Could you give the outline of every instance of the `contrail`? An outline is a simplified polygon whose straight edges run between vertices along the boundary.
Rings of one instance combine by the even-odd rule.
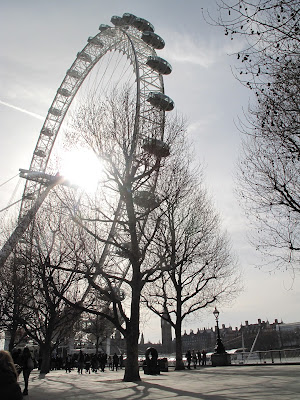
[[[0,100],[0,104],[1,104],[8,107],[24,113],[30,115],[35,118],[40,120],[44,120],[45,118],[42,116],[35,113],[31,112],[19,107],[17,107],[11,104],[4,102]]]

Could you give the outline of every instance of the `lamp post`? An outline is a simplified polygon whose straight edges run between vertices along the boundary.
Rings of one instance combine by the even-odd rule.
[[[219,318],[219,314],[220,314],[216,307],[215,308],[213,312],[214,315],[216,320],[217,334],[217,338],[215,350],[215,353],[219,354],[223,354],[226,353],[225,348],[222,342],[220,335],[219,322],[218,323]]]
[[[220,336],[219,321],[219,314],[220,314],[216,307],[215,308],[213,312],[213,313],[216,320],[217,338],[215,349],[215,351],[211,356],[212,367],[213,366],[223,366],[230,365],[231,361],[230,354],[227,353],[223,344]]]

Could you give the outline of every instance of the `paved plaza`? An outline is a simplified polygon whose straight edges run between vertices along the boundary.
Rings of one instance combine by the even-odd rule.
[[[24,399],[33,400],[92,400],[103,399],[108,400],[119,399],[142,399],[157,400],[166,399],[170,400],[175,399],[229,400],[233,399],[246,400],[300,400],[300,365],[261,365],[259,366],[249,366],[205,367],[195,370],[176,371],[172,369],[157,376],[146,375],[141,371],[141,382],[134,383],[130,382],[123,382],[124,370],[110,371],[79,375],[75,370],[68,374],[63,371],[52,371],[43,378],[40,377],[38,371],[34,370],[30,376],[29,393]],[[20,376],[20,384],[23,389],[23,380]]]

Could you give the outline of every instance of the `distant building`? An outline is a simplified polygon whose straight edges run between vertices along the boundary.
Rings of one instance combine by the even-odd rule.
[[[239,327],[232,328],[231,326],[227,327],[223,324],[220,328],[220,335],[226,350],[242,348],[249,352],[253,346],[253,351],[262,351],[300,347],[300,322],[292,323],[288,323],[278,322],[277,319],[272,323],[258,319],[256,323],[251,324],[247,321]],[[198,329],[195,333],[192,329],[188,335],[185,330],[182,336],[182,353],[184,354],[188,349],[198,351],[204,349],[209,352],[214,351],[217,335],[217,327],[211,328]],[[139,351],[141,355],[145,354],[147,347],[155,347],[160,355],[175,353],[175,339],[172,340],[172,331],[171,326],[162,319],[161,321],[162,343],[158,343],[144,342],[144,336],[142,333],[140,339]]]
[[[236,348],[243,347],[247,350],[251,350],[252,346],[254,350],[267,350],[276,349],[280,348],[276,328],[279,324],[277,318],[273,323],[269,323],[269,321],[263,321],[258,318],[257,323],[251,324],[247,321],[245,321],[245,325],[241,325],[238,331],[238,342],[231,342],[235,346],[226,347],[229,348]]]
[[[276,327],[280,348],[299,347],[300,345],[300,322],[297,322],[293,323],[282,323],[277,325]]]
[[[200,350],[201,352],[203,349],[207,350],[211,350],[214,346],[216,342],[216,338],[215,333],[212,329],[213,328],[207,329],[204,328],[203,330],[198,329],[196,333],[194,333],[192,329],[188,335],[185,331],[182,337],[182,350],[184,354],[187,350],[191,350],[193,349],[196,351]]]
[[[168,354],[172,353],[173,348],[172,341],[172,328],[169,322],[168,322],[163,318],[161,318],[161,322],[162,342],[162,352]]]
[[[145,343],[144,342],[144,335],[142,332],[140,339],[140,344],[142,347]]]

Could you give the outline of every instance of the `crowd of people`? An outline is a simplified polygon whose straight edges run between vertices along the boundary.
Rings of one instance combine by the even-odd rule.
[[[21,400],[24,396],[28,395],[28,384],[31,371],[36,367],[40,366],[41,360],[35,360],[31,354],[29,349],[26,347],[22,350],[13,351],[12,356],[8,351],[0,350],[0,374],[1,400]],[[70,373],[73,370],[77,370],[78,374],[86,373],[90,374],[91,372],[96,373],[100,371],[104,372],[106,367],[112,371],[124,368],[124,362],[123,355],[114,354],[109,356],[103,352],[91,354],[85,353],[81,350],[77,353],[69,354],[64,358],[60,357],[53,357],[51,360],[51,369],[65,369],[66,373]],[[191,363],[195,369],[199,365],[206,366],[206,350],[201,351],[189,350],[185,354],[188,369],[191,369]],[[22,393],[18,380],[19,375],[22,371],[25,386]]]
[[[23,350],[19,349],[14,351],[11,356],[9,351],[0,350],[0,400],[21,400],[24,396],[28,395],[28,384],[31,371],[35,368],[40,368],[41,363],[41,359],[35,359],[27,346]],[[111,357],[102,352],[95,354],[85,354],[80,349],[79,353],[69,354],[64,358],[60,357],[51,357],[51,369],[65,369],[66,373],[70,373],[74,368],[80,374],[84,372],[89,374],[92,372],[96,373],[100,371],[104,372],[106,367],[113,371],[123,368],[124,364],[123,355],[118,356],[115,352]],[[24,388],[23,393],[17,379],[22,372],[24,383]]]
[[[190,369],[191,369],[191,363],[193,363],[193,366],[195,370],[197,367],[197,365],[202,366],[200,365],[205,366],[207,361],[207,354],[206,350],[203,349],[202,352],[200,350],[196,352],[195,350],[188,350],[185,355],[186,356],[187,364],[187,368]]]
[[[124,365],[123,355],[118,356],[115,352],[113,356],[107,356],[107,354],[102,352],[95,354],[84,354],[81,349],[78,354],[67,355],[64,365],[66,372],[70,372],[75,368],[80,375],[84,372],[89,374],[92,372],[96,373],[100,371],[104,372],[106,365],[111,371],[115,370],[122,369]],[[56,365],[55,369],[59,369],[56,362]]]

